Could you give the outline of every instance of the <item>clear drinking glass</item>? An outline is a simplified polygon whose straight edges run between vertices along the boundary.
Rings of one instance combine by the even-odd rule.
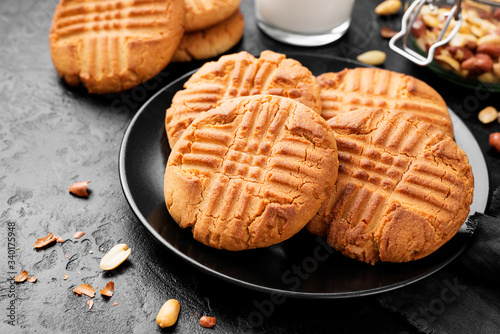
[[[354,0],[256,0],[255,5],[255,9],[258,27],[273,38],[282,42],[294,45],[303,46],[316,46],[328,44],[342,37],[348,29],[351,21],[351,16]]]

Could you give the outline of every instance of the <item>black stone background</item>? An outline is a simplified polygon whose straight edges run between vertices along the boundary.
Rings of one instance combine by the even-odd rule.
[[[89,95],[83,87],[71,88],[59,79],[50,59],[48,35],[56,0],[4,0],[0,5],[0,271],[0,333],[238,333],[410,333],[417,332],[403,318],[379,306],[376,297],[335,300],[309,300],[288,298],[284,303],[277,305],[261,326],[253,327],[249,315],[258,308],[254,304],[270,299],[269,295],[236,286],[205,274],[180,259],[153,239],[129,208],[121,189],[118,173],[118,153],[123,134],[130,120],[144,102],[159,89],[185,72],[200,66],[201,62],[168,65],[163,72],[141,89],[101,96]],[[279,43],[266,36],[255,26],[254,1],[242,0],[241,8],[246,24],[243,40],[229,52],[245,50],[255,54],[267,49],[281,52],[304,51],[353,59],[359,53],[373,49],[385,50],[388,55],[384,68],[411,74],[431,84],[466,123],[477,139],[486,158],[490,175],[490,192],[500,185],[500,155],[488,147],[488,137],[491,132],[500,131],[500,124],[482,125],[477,118],[477,112],[488,105],[500,106],[499,94],[483,93],[453,85],[440,79],[427,69],[412,64],[389,50],[387,42],[379,36],[380,27],[385,24],[398,29],[401,16],[382,20],[372,12],[378,1],[356,0],[352,24],[349,31],[341,40],[327,46],[304,49]],[[130,259],[109,274],[97,269],[101,258],[115,243],[127,243],[132,250]],[[71,289],[83,282],[102,289],[108,279],[115,281],[116,293],[107,301],[97,293],[92,310],[87,309],[87,297],[76,297]],[[162,330],[156,325],[155,318],[160,306],[169,298],[177,298],[183,307],[175,327]],[[90,179],[91,196],[87,199],[76,198],[66,193],[70,183]],[[36,251],[32,246],[35,240],[49,232],[62,236],[67,241]],[[10,271],[18,273],[24,269],[38,277],[38,282],[10,286]],[[8,266],[8,226],[15,226],[13,269]],[[205,314],[217,317],[217,325],[212,330],[199,327],[199,317]],[[12,299],[15,306],[15,328],[6,324]],[[86,235],[79,240],[73,239],[73,233],[78,230],[86,231]],[[65,273],[70,277],[63,281]]]

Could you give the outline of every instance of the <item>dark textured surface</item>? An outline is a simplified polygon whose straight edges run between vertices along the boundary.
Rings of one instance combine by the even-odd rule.
[[[6,0],[0,7],[0,247],[1,254],[0,333],[54,333],[152,333],[156,332],[177,333],[317,333],[328,332],[347,333],[360,332],[393,333],[416,332],[404,319],[379,306],[376,296],[342,300],[313,300],[293,299],[279,300],[271,307],[270,296],[235,286],[202,273],[177,257],[154,240],[133,214],[122,193],[118,175],[118,152],[126,125],[142,104],[160,88],[188,70],[198,67],[200,63],[172,64],[150,82],[125,93],[91,97],[83,88],[70,88],[59,79],[50,59],[48,37],[55,1],[22,1]],[[500,96],[454,86],[436,77],[428,70],[409,63],[387,49],[387,42],[378,35],[380,25],[400,26],[396,19],[387,20],[376,17],[372,10],[379,1],[357,1],[352,25],[346,36],[336,43],[305,51],[353,58],[364,50],[381,49],[388,52],[385,68],[413,75],[431,84],[471,129],[484,152],[490,173],[490,192],[500,185],[500,155],[488,147],[488,137],[491,132],[500,131],[500,124],[483,125],[477,119],[477,112],[487,105],[499,106]],[[266,49],[287,53],[304,49],[277,43],[256,29],[252,1],[243,0],[241,7],[246,23],[244,38],[231,52],[245,50],[257,54]],[[118,242],[127,243],[132,250],[131,258],[116,270],[105,274],[98,269],[101,256]],[[182,305],[178,325],[161,331],[154,320],[160,307],[168,298],[177,298]],[[75,296],[71,289],[85,282],[102,289],[109,278],[115,282],[116,293],[108,301],[97,294],[90,312],[86,302],[89,298]],[[88,199],[75,198],[66,192],[70,183],[89,179],[91,192]],[[32,248],[34,241],[50,232],[62,236],[66,241],[37,251]],[[9,278],[25,269],[39,281],[11,286]],[[217,326],[212,330],[200,328],[198,319],[205,314],[217,317]],[[254,326],[254,316],[259,310],[266,318],[261,326]],[[80,230],[87,233],[82,239],[73,239],[73,233]],[[5,324],[13,312],[15,327]]]

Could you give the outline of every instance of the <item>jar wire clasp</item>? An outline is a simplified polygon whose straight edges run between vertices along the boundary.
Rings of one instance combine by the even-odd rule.
[[[426,57],[425,57],[408,47],[408,37],[411,32],[411,28],[415,21],[423,6],[427,4],[432,11],[437,10],[435,3],[435,0],[415,0],[410,6],[403,16],[401,31],[391,38],[389,45],[391,49],[406,58],[418,65],[423,66],[429,65],[433,60],[437,48],[450,42],[452,38],[456,36],[462,24],[463,20],[461,14],[461,4],[462,0],[458,0],[449,12],[445,13],[446,20],[436,42],[430,46]],[[456,25],[446,38],[444,37],[452,19],[456,20]],[[402,48],[396,45],[397,41],[402,38]]]

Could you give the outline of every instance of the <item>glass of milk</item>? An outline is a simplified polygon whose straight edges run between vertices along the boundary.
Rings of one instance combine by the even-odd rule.
[[[289,44],[303,46],[316,46],[328,44],[340,38],[347,30],[351,21],[351,14],[354,0],[256,0],[255,4],[257,23],[260,29],[273,38]]]

